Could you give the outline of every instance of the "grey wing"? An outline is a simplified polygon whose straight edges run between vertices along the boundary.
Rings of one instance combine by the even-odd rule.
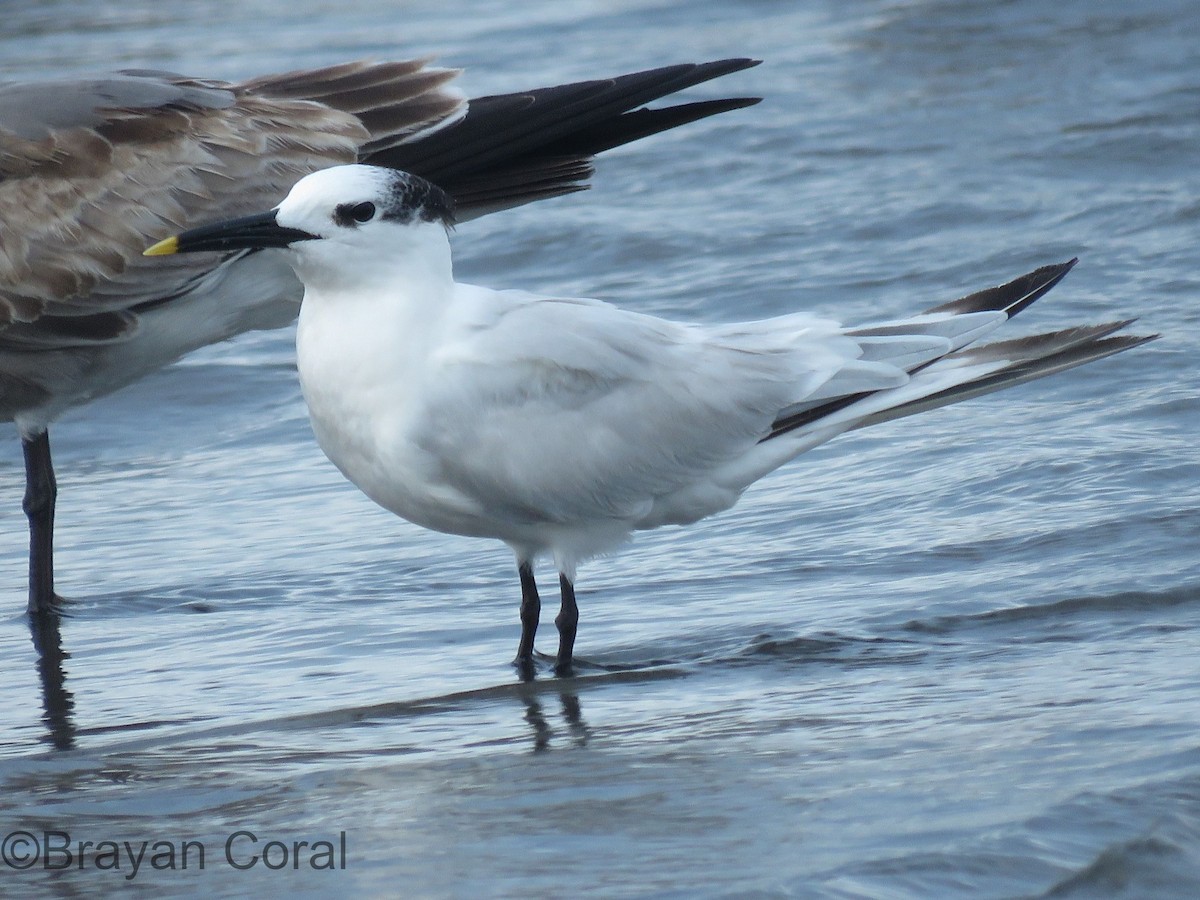
[[[516,291],[485,295],[487,322],[465,330],[462,342],[445,347],[437,361],[425,427],[418,441],[438,462],[446,483],[508,519],[570,523],[599,517],[639,521],[660,498],[704,483],[709,473],[753,447],[768,431],[779,410],[811,393],[852,363],[858,345],[838,335],[837,325],[801,315],[774,320],[747,331],[681,325],[587,301],[521,300]],[[504,312],[495,313],[511,296],[518,300]],[[718,507],[734,502],[731,494],[714,503]]]

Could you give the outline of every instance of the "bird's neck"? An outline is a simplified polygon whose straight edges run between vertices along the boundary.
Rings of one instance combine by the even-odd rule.
[[[397,394],[417,389],[424,376],[426,354],[435,344],[455,295],[449,250],[444,232],[440,240],[416,241],[359,259],[342,257],[321,266],[310,256],[311,267],[296,266],[306,288],[297,331],[297,360],[304,392],[320,437],[320,424],[327,418],[368,418],[389,404],[402,402]],[[346,254],[356,254],[356,248],[346,248]],[[394,397],[385,404],[384,395]],[[339,249],[327,246],[322,252]]]
[[[404,299],[453,282],[451,251],[445,230],[439,225],[424,225],[414,228],[400,245],[355,245],[333,241],[318,240],[302,245],[292,258],[292,264],[306,289],[306,303],[309,297],[322,304],[328,298],[334,302],[352,301],[356,298],[371,299],[393,295]]]

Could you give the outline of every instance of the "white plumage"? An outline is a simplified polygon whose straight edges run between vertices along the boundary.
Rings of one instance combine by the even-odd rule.
[[[738,324],[680,324],[593,300],[555,298],[457,283],[453,280],[446,199],[437,188],[402,172],[346,165],[303,178],[273,214],[195,230],[170,241],[158,252],[259,245],[273,227],[283,235],[269,246],[290,245],[290,259],[305,287],[297,340],[299,374],[318,441],[329,458],[374,501],[410,521],[436,530],[502,540],[513,548],[522,571],[525,665],[530,664],[533,639],[529,613],[533,558],[552,554],[565,590],[558,669],[569,672],[574,635],[572,587],[578,562],[623,542],[634,530],[689,523],[732,506],[750,484],[798,454],[846,430],[961,399],[1117,352],[1145,339],[1107,336],[1127,323],[1113,323],[983,346],[975,344],[1058,282],[1074,262],[1039,270],[1010,283],[902,320],[854,328],[803,313]]]

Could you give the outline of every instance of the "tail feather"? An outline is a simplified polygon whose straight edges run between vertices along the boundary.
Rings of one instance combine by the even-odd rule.
[[[1088,326],[1078,326],[1055,332],[1042,333],[970,347],[947,356],[937,365],[949,366],[960,362],[966,364],[999,360],[1011,365],[1034,361],[1113,334],[1135,323],[1136,318]]]
[[[1062,280],[1078,261],[1077,256],[1064,263],[1045,266],[1002,285],[977,292],[951,302],[926,310],[926,314],[947,313],[955,315],[988,310],[1005,312],[1009,318],[1018,314],[1044,295]]]
[[[929,309],[910,319],[883,323],[843,332],[860,342],[863,359],[881,359],[905,368],[910,378],[903,386],[832,396],[826,391],[818,402],[793,406],[781,412],[763,441],[820,430],[854,429],[910,415],[1010,387],[1100,359],[1155,339],[1157,335],[1112,335],[1133,323],[1132,319],[977,345],[976,341],[1036,301],[1061,281],[1078,260],[1040,268],[1009,282]],[[932,342],[940,338],[945,343],[941,352],[931,352]]]
[[[893,420],[991,393],[1060,372],[1116,354],[1156,339],[1160,336],[1156,335],[1125,335],[1097,338],[1075,343],[1067,348],[1041,357],[1026,359],[989,374],[867,416],[853,427],[858,428]],[[1056,335],[1040,335],[1036,337],[1054,338]],[[988,345],[979,350],[988,350]]]

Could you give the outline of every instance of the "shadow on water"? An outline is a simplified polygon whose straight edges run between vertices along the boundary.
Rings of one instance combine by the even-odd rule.
[[[57,750],[73,750],[76,742],[76,730],[73,719],[74,699],[71,693],[66,687],[66,674],[64,663],[71,656],[63,649],[60,617],[53,613],[32,613],[30,617],[31,636],[38,656],[37,667],[42,690],[43,720],[47,728],[46,740]]]
[[[271,717],[249,722],[211,723],[198,718],[131,722],[85,729],[75,725],[75,698],[66,686],[66,662],[71,656],[64,650],[58,617],[35,617],[30,621],[42,691],[46,740],[56,751],[79,751],[79,740],[101,739],[83,750],[90,753],[135,752],[169,745],[268,733],[338,728],[366,722],[398,721],[438,715],[494,703],[518,705],[532,734],[533,749],[540,753],[565,736],[568,746],[586,746],[591,733],[582,715],[581,694],[610,687],[692,677],[706,671],[761,666],[831,666],[845,669],[920,664],[932,652],[946,652],[944,641],[935,646],[929,639],[1017,624],[1029,632],[1029,623],[1043,621],[1052,629],[1063,620],[1091,622],[1099,616],[1130,614],[1144,624],[1146,614],[1195,602],[1200,593],[1192,585],[1162,594],[1132,594],[1073,598],[1042,604],[1032,603],[1005,609],[900,622],[875,633],[851,634],[830,631],[806,634],[767,633],[748,638],[724,632],[706,639],[696,636],[673,647],[632,645],[602,660],[577,659],[574,677],[549,677],[549,658],[539,658],[535,673],[509,682],[435,696]],[[1037,633],[1026,633],[1025,640],[1037,639]]]
[[[518,681],[424,698],[342,708],[205,727],[187,727],[187,722],[133,722],[117,727],[71,729],[72,740],[154,729],[151,733],[129,739],[83,747],[63,747],[86,755],[141,752],[184,743],[210,742],[264,733],[277,733],[345,727],[366,723],[394,722],[457,712],[482,704],[514,702],[524,707],[524,719],[531,729],[534,751],[546,751],[557,734],[552,713],[548,713],[546,698],[558,696],[558,716],[565,725],[566,733],[572,746],[585,746],[592,733],[583,718],[580,694],[586,691],[616,684],[637,683],[685,677],[689,671],[684,669],[660,668],[656,669],[605,671],[594,674],[548,680]],[[180,724],[186,726],[165,731],[163,727]]]
[[[923,650],[906,639],[854,636],[825,632],[817,636],[760,635],[752,639],[704,641],[672,648],[675,652],[663,653],[664,647],[631,647],[605,660],[576,659],[572,677],[551,676],[552,659],[539,654],[533,672],[518,672],[516,681],[435,696],[271,717],[247,722],[206,724],[203,718],[154,719],[80,728],[75,723],[75,696],[67,689],[65,661],[71,656],[63,647],[59,617],[38,615],[30,620],[43,696],[45,739],[56,751],[108,754],[149,750],[177,744],[235,738],[260,733],[304,731],[434,716],[492,703],[516,703],[524,708],[523,718],[531,730],[534,752],[549,750],[556,739],[565,736],[570,746],[583,747],[592,734],[582,715],[581,694],[610,687],[692,677],[706,670],[759,665],[824,664],[847,666],[905,664],[919,658]]]
[[[188,719],[127,722],[120,725],[77,729],[71,720],[72,698],[63,686],[63,669],[52,662],[64,658],[55,623],[46,624],[49,654],[45,655],[47,719],[55,749],[86,754],[136,753],[181,744],[207,743],[264,734],[307,731],[427,718],[495,704],[523,707],[523,719],[529,728],[534,752],[545,752],[561,742],[561,746],[585,747],[593,734],[583,716],[581,696],[590,691],[669,680],[687,679],[714,668],[788,664],[881,665],[909,663],[921,651],[906,640],[866,638],[825,633],[818,638],[761,636],[753,640],[694,647],[667,660],[633,662],[636,651],[617,659],[603,661],[577,659],[573,677],[520,677],[513,681],[433,696],[228,723],[207,724]],[[87,746],[77,747],[77,740],[84,740]]]

